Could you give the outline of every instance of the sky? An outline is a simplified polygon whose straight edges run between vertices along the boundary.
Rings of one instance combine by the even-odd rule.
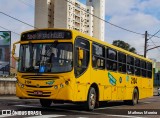
[[[149,34],[153,34],[157,32],[160,28],[160,0],[106,0],[105,3],[105,19],[109,22],[124,28],[143,34],[144,34],[147,30]],[[34,26],[34,0],[0,0],[0,12],[3,12],[16,18],[29,24]],[[138,35],[118,28],[106,23],[105,26],[105,41],[109,43],[111,43],[115,40],[122,40],[130,44],[131,46],[136,48],[138,54],[144,55],[144,36],[142,35]],[[2,28],[1,27],[2,27],[15,32],[19,34],[24,31],[29,30],[34,28],[29,26],[28,26],[22,23],[12,19],[0,13],[0,29],[2,31],[6,30]],[[158,61],[160,61],[160,48],[155,49],[147,52],[148,59],[149,58],[154,58]],[[160,38],[153,37],[153,38],[148,41],[148,48],[151,48],[160,45]],[[20,36],[14,33],[12,33],[12,43],[19,40]],[[85,0],[79,0],[80,2],[85,3]],[[159,32],[156,36],[160,37],[160,33]],[[17,48],[17,52],[18,54],[18,50]]]

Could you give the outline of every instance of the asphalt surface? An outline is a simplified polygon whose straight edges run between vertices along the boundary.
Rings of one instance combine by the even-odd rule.
[[[0,118],[49,118],[98,118],[105,118],[103,117],[112,118],[160,118],[160,96],[152,96],[154,97],[144,99],[139,101],[139,104],[138,104],[134,106],[128,105],[124,103],[121,101],[111,101],[97,108],[93,111],[85,111],[85,108],[83,104],[79,105],[73,104],[53,104],[48,108],[44,108],[40,106],[39,100],[33,99],[27,99],[29,100],[23,99],[18,99],[17,97],[13,96],[0,96]]]

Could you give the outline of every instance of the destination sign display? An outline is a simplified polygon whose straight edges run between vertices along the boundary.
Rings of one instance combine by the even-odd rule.
[[[22,34],[21,39],[22,41],[27,40],[37,40],[52,39],[71,39],[72,37],[72,33],[70,31],[58,30],[37,30],[39,31],[34,31]]]

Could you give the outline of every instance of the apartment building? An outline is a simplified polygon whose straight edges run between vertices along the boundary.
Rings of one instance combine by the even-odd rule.
[[[35,27],[40,28],[53,28],[53,27],[57,28],[61,28],[74,29],[91,36],[97,38],[101,40],[104,40],[104,32],[105,24],[103,20],[99,20],[105,18],[105,0],[86,0],[86,5],[83,4],[77,0],[35,0]]]

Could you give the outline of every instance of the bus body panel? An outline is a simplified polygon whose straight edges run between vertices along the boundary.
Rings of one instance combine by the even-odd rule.
[[[138,89],[139,95],[139,99],[140,99],[153,96],[153,76],[152,74],[152,78],[143,77],[125,73],[122,73],[118,71],[112,71],[105,69],[107,68],[103,69],[93,68],[92,65],[93,65],[92,58],[92,43],[95,42],[104,46],[108,48],[112,48],[127,55],[130,55],[134,57],[134,58],[138,58],[146,61],[147,62],[151,63],[151,61],[142,57],[124,50],[116,47],[104,42],[98,40],[76,31],[72,30],[71,29],[72,34],[72,38],[71,40],[67,40],[57,41],[60,42],[72,42],[73,44],[73,48],[74,50],[74,42],[77,36],[83,37],[89,41],[90,43],[90,57],[89,64],[86,70],[83,74],[78,77],[75,77],[74,70],[74,66],[71,72],[55,74],[54,73],[44,74],[43,73],[38,75],[38,80],[37,80],[33,78],[37,76],[36,74],[38,73],[21,73],[19,72],[17,77],[18,81],[16,84],[16,96],[22,98],[50,99],[57,100],[77,102],[82,102],[87,101],[88,91],[92,84],[96,84],[98,87],[99,94],[98,95],[98,100],[100,101],[121,100],[130,100],[132,99],[133,91],[136,87]],[[40,42],[44,43],[53,42],[52,40],[42,40],[36,41],[37,40],[31,42],[34,43],[40,43]],[[24,43],[28,44],[30,42],[26,41],[21,41],[21,44],[25,44]],[[30,80],[26,78],[22,77],[25,76],[30,76]],[[39,94],[35,92],[43,92],[43,94],[39,93],[40,95],[36,95],[34,94]],[[65,81],[66,83],[67,80],[70,84],[66,85]],[[43,79],[49,77],[51,78],[49,80],[45,79]],[[55,89],[55,85],[58,86],[58,89]],[[47,86],[41,88],[38,86]],[[62,83],[63,87],[59,87]],[[73,51],[73,58],[75,52]],[[55,79],[56,76],[59,79]],[[41,81],[39,78],[43,78]],[[31,85],[28,88],[27,85]],[[29,91],[31,95],[27,95],[29,94]],[[52,86],[53,87],[48,87],[48,86]],[[75,64],[75,62],[72,63]],[[24,85],[24,87],[21,86]]]

